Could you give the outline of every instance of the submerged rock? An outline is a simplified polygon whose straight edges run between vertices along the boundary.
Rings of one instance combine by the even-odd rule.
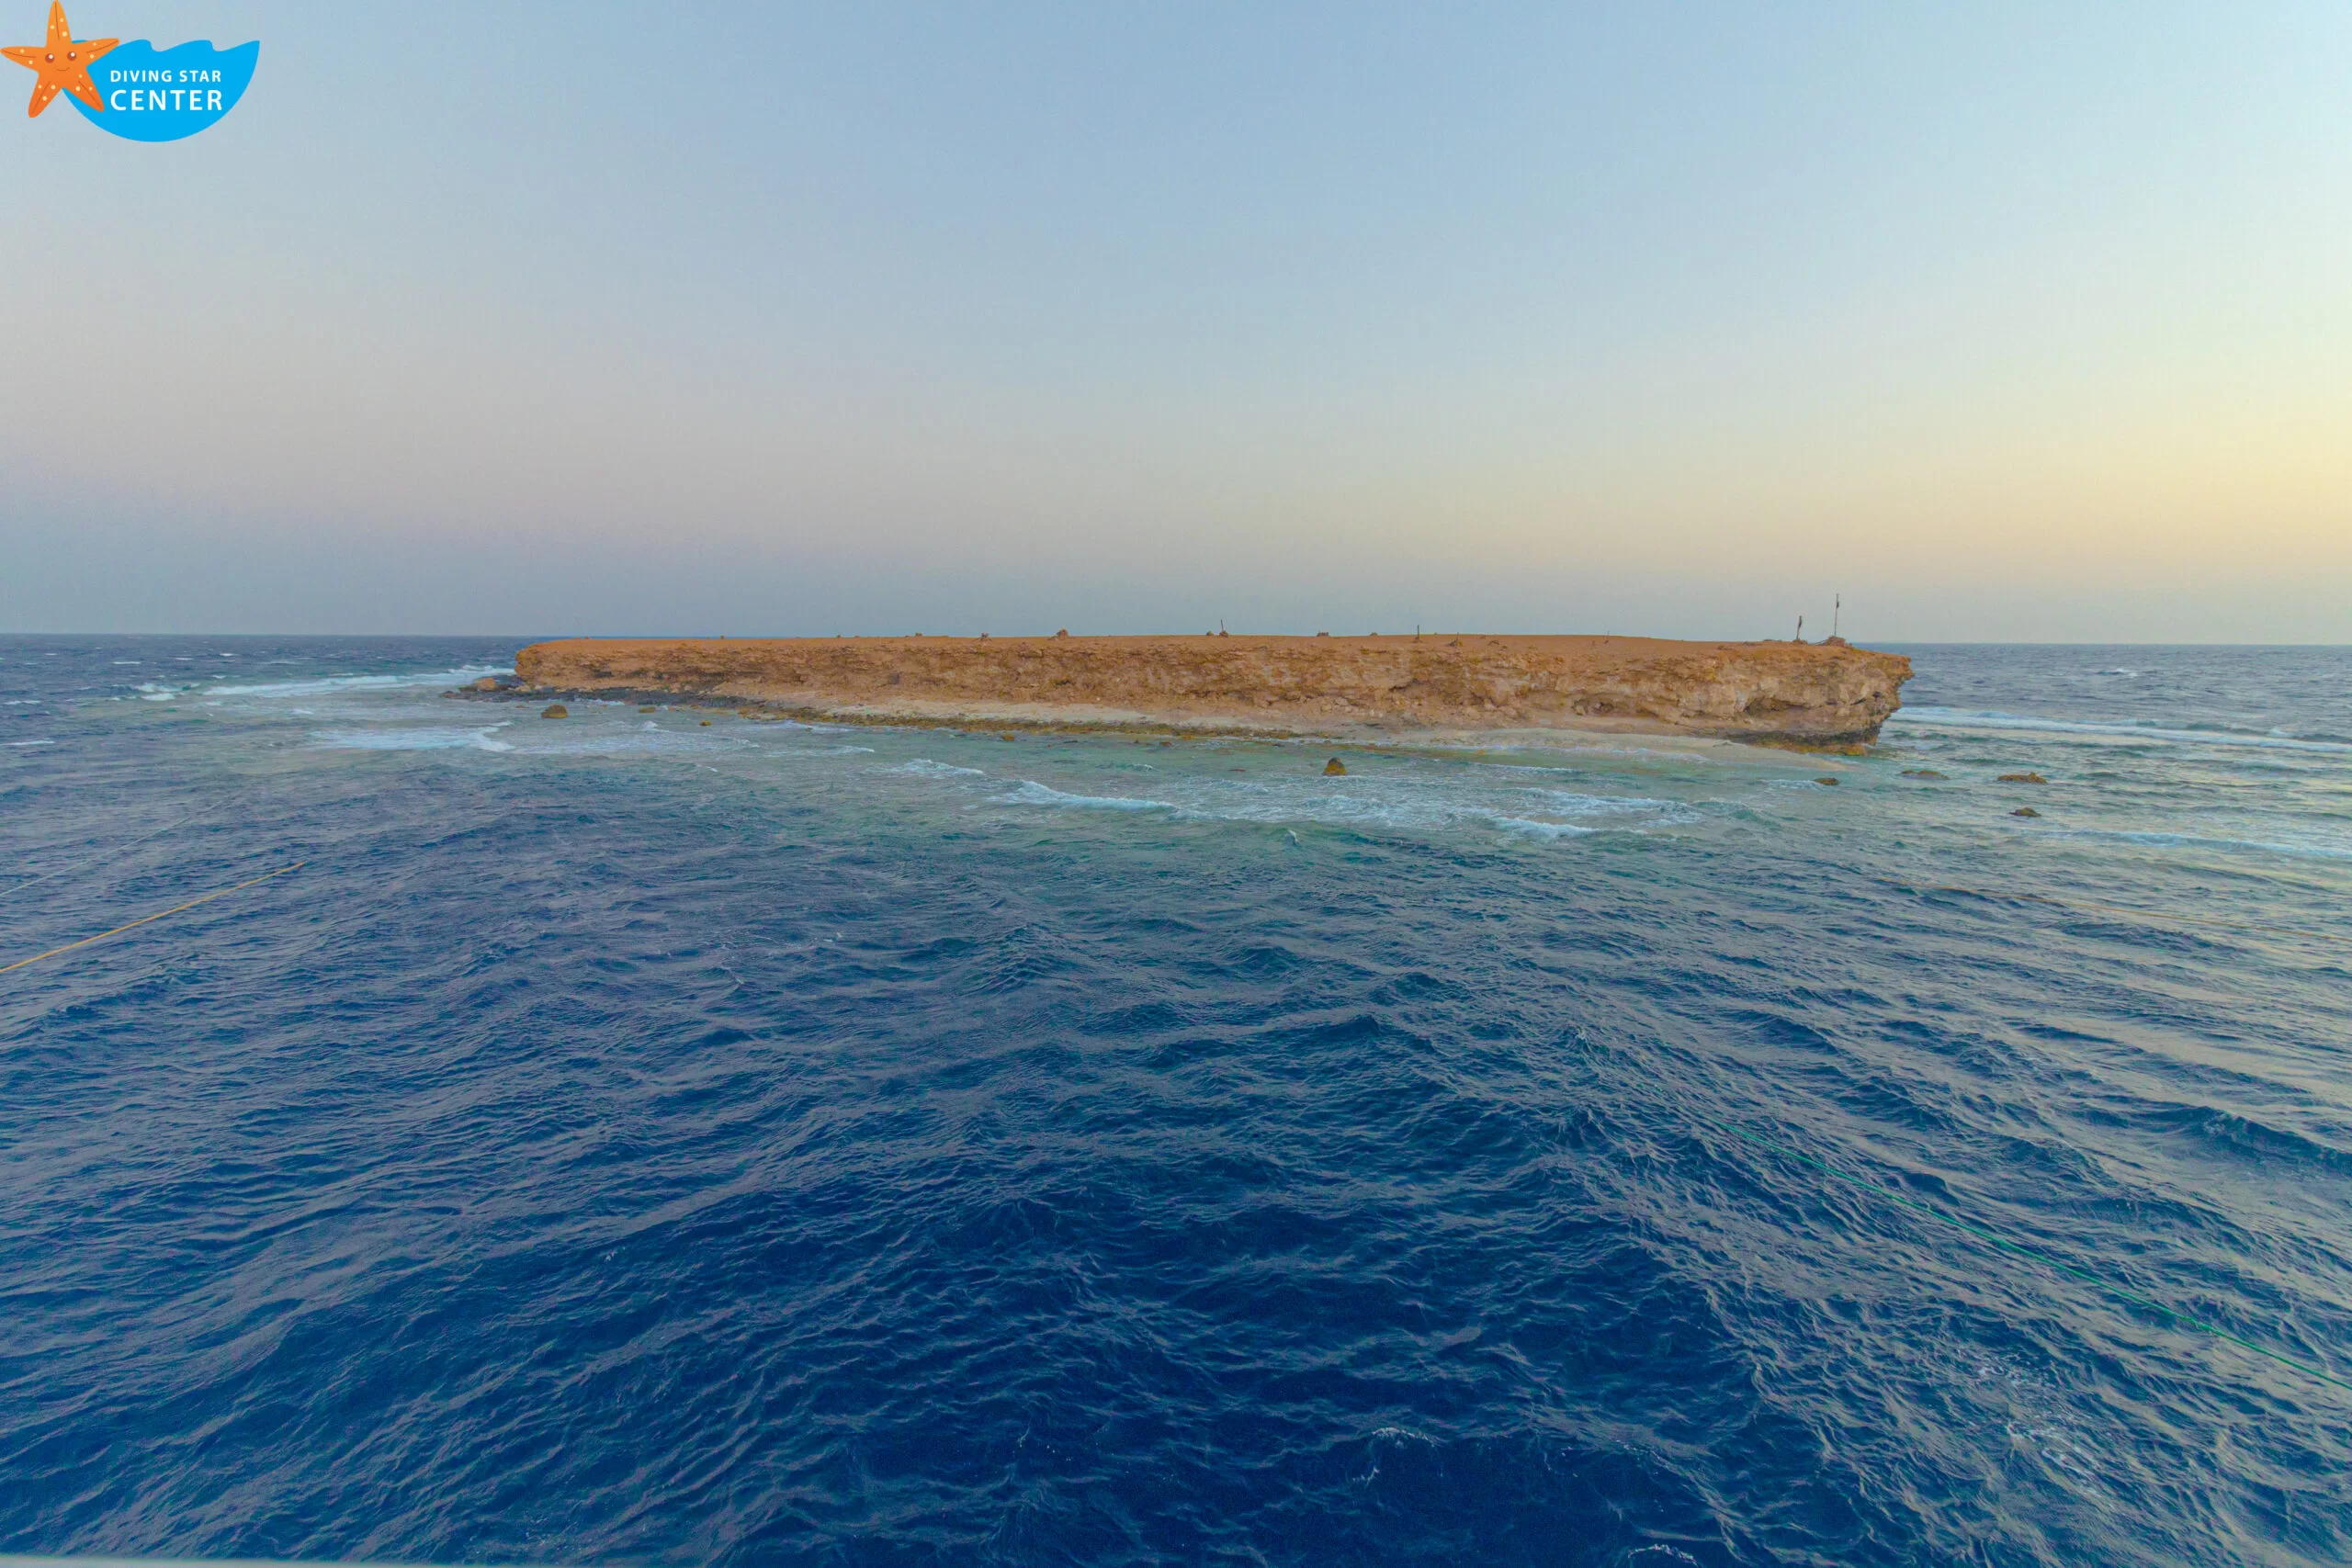
[[[2035,808],[2029,807],[2024,807],[2014,809],[2010,814],[2015,817],[2027,818],[2037,818],[2041,815]]]
[[[1998,776],[1997,782],[2041,784],[2049,782],[2045,777],[2034,772],[2008,773]]]
[[[1931,769],[1905,769],[1901,776],[1927,780],[1943,780],[1947,778],[1946,774]]]
[[[1841,781],[1834,776],[1818,776],[1812,781],[1820,785],[1837,787],[1840,785]]]
[[[1322,773],[1327,776],[1346,775],[1347,770],[1340,758],[1333,757],[1327,763]]]
[[[541,715],[542,718],[562,718],[570,716],[568,707],[560,702],[549,705],[543,710]]]

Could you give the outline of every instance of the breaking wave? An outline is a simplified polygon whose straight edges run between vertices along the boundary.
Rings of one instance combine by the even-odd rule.
[[[1023,781],[1017,787],[1006,794],[994,797],[999,804],[1007,804],[1119,811],[1176,810],[1171,803],[1160,800],[1119,796],[1107,796],[1066,793],[1034,781]]]
[[[514,750],[513,744],[494,738],[497,726],[475,729],[432,728],[322,730],[313,733],[314,743],[331,749],[380,751],[406,751],[469,749],[503,752]]]
[[[346,675],[257,683],[217,684],[197,688],[198,694],[209,697],[236,696],[312,696],[348,692],[390,691],[451,686],[494,675],[514,673],[511,667],[472,666],[422,674],[389,674]]]
[[[1930,706],[1899,708],[1888,721],[1890,727],[1901,728],[2018,731],[2106,738],[2188,745],[2282,750],[2330,754],[2352,754],[2352,743],[2259,733],[2169,728],[2138,723],[2047,718],[1993,711],[1969,711]]]

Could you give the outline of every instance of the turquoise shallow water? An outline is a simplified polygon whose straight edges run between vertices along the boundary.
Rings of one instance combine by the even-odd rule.
[[[15,638],[0,642],[0,963],[300,860],[300,871],[0,981],[0,1551],[609,1562],[2325,1562],[2352,1554],[2352,1393],[2100,1287],[2106,1280],[2293,1360],[2352,1380],[2352,654],[2342,650],[1930,648],[1878,755],[1849,759],[1648,744],[1471,757],[1351,752],[1345,779],[1319,775],[1329,749],[815,728],[582,704],[567,721],[436,694],[511,660],[515,642]],[[1853,1185],[1880,1186],[2057,1260],[2024,1259]]]

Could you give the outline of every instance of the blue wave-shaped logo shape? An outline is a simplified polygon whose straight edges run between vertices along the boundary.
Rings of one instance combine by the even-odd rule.
[[[148,142],[184,139],[209,127],[233,107],[249,85],[258,62],[258,40],[226,50],[216,50],[209,40],[191,41],[160,51],[147,40],[126,41],[91,63],[89,73],[107,106],[101,113],[68,94],[68,98],[86,120],[117,136]]]

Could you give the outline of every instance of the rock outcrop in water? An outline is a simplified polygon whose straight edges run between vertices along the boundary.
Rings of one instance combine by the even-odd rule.
[[[1450,635],[1414,637],[869,637],[749,639],[566,639],[528,646],[516,656],[516,673],[537,694],[673,694],[831,718],[1077,725],[1150,725],[1197,731],[1396,737],[1404,733],[1561,729],[1668,732],[1810,744],[1868,742],[1896,706],[1911,669],[1906,657],[1851,648],[1796,643],[1685,642],[1636,637]]]

